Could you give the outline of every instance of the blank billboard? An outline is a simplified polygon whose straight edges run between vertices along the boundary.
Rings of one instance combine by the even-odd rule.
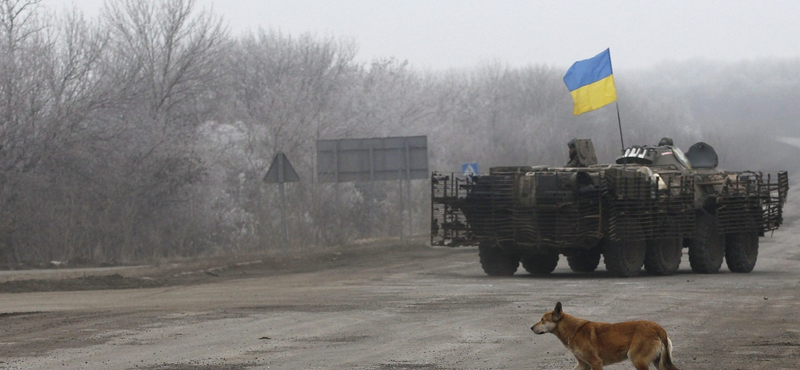
[[[377,180],[416,179],[428,179],[427,136],[411,136],[409,137],[394,137],[359,139],[317,140],[317,174],[320,182],[349,182]]]

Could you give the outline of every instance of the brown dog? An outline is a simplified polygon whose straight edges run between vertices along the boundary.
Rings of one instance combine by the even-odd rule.
[[[557,302],[554,310],[543,315],[540,321],[530,328],[537,334],[552,333],[557,336],[564,346],[572,352],[579,363],[572,370],[601,370],[604,366],[630,359],[637,370],[648,370],[650,362],[660,370],[679,370],[672,364],[672,344],[665,330],[659,325],[650,321],[632,321],[612,324],[588,321],[563,313],[561,303]]]

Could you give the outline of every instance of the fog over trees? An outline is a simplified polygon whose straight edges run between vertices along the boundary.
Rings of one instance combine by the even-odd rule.
[[[497,165],[564,164],[566,160],[566,142],[573,137],[592,138],[601,162],[611,162],[621,149],[614,106],[572,117],[572,101],[561,79],[567,69],[533,64],[525,68],[511,68],[500,63],[488,63],[469,70],[438,72],[417,70],[392,57],[361,64],[354,61],[359,45],[351,40],[260,30],[236,37],[227,32],[224,19],[200,9],[192,0],[112,0],[94,20],[75,12],[52,14],[35,0],[0,0],[0,264],[3,268],[54,260],[129,263],[173,257],[281,249],[280,201],[277,186],[261,181],[276,153],[284,151],[302,180],[286,185],[288,227],[292,245],[328,245],[368,237],[398,237],[400,218],[398,182],[376,183],[374,224],[370,217],[367,184],[341,183],[337,204],[333,184],[315,182],[316,140],[327,139],[427,135],[430,170],[459,171],[461,163],[477,161],[482,171]],[[670,135],[683,150],[699,140],[712,144],[720,155],[721,167],[734,170],[794,171],[798,149],[775,141],[776,136],[800,137],[800,60],[756,60],[723,64],[699,61],[663,64],[647,70],[615,74],[625,144],[656,144],[661,137]],[[415,234],[428,233],[429,182],[416,179],[411,189]]]

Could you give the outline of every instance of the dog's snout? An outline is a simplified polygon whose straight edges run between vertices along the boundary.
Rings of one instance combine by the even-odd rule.
[[[532,326],[531,329],[535,334],[543,334],[549,332],[550,332],[550,330],[540,322]]]

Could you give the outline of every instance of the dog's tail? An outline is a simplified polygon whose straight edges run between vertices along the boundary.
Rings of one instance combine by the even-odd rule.
[[[659,361],[658,366],[658,370],[679,370],[672,362],[672,342],[665,333],[660,336],[662,347],[661,355]]]

